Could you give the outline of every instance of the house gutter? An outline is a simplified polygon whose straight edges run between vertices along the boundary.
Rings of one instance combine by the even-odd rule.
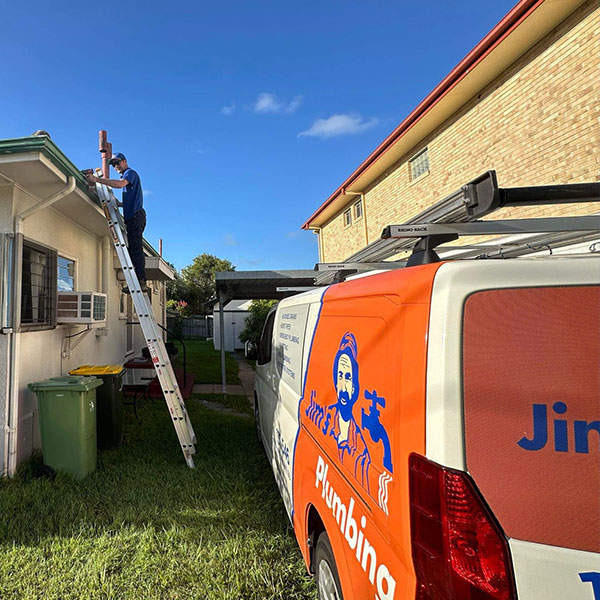
[[[317,210],[300,228],[306,230],[311,228],[311,223],[329,206],[340,196],[345,195],[347,188],[381,157],[387,151],[417,122],[450,91],[480,62],[524,20],[546,0],[521,0],[496,26],[446,77],[371,154]]]
[[[19,348],[20,334],[17,330],[17,325],[15,317],[15,307],[20,300],[20,288],[15,274],[19,272],[18,265],[20,258],[16,250],[17,238],[22,232],[23,221],[35,213],[50,206],[74,191],[77,183],[75,177],[69,176],[67,185],[61,190],[46,199],[40,199],[29,191],[29,194],[38,200],[37,204],[16,215],[14,221],[14,228],[15,236],[13,244],[11,276],[12,280],[10,285],[12,292],[7,300],[13,304],[8,307],[8,312],[11,316],[12,327],[2,331],[10,336],[9,345],[9,365],[7,399],[6,416],[5,460],[4,475],[13,475],[16,469],[17,453],[17,439],[16,434],[18,422],[18,370],[17,357]]]

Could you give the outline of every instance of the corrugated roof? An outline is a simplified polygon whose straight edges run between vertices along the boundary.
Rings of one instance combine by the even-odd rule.
[[[68,176],[72,176],[76,179],[77,185],[92,201],[99,205],[99,201],[95,193],[91,191],[88,187],[86,178],[81,172],[68,158],[48,136],[32,136],[28,137],[18,138],[0,140],[0,154],[15,154],[31,152],[39,152],[43,154],[56,166],[64,173]]]
[[[86,178],[70,159],[65,155],[49,136],[43,135],[33,136],[0,140],[0,155],[6,155],[35,152],[41,153],[66,175],[74,177],[78,188],[83,192],[96,204],[100,207],[100,202],[96,194],[88,187]],[[143,246],[152,256],[159,256],[159,253],[143,238]]]

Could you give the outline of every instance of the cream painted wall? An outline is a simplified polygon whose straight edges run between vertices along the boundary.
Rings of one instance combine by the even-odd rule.
[[[26,388],[28,383],[66,374],[71,370],[85,364],[122,364],[131,356],[139,354],[145,345],[140,326],[134,326],[134,352],[126,355],[126,318],[119,315],[119,302],[122,284],[117,281],[117,271],[114,267],[114,251],[111,242],[109,283],[107,290],[102,290],[102,239],[86,230],[84,224],[75,222],[49,207],[36,213],[23,222],[22,231],[25,239],[50,247],[60,255],[76,261],[75,289],[79,291],[104,291],[107,295],[107,333],[97,328],[70,340],[78,345],[65,353],[65,337],[86,330],[86,325],[59,325],[53,330],[21,332],[18,336],[17,370],[18,392],[18,431],[17,462],[24,460],[31,454],[32,449],[40,447],[40,439],[36,396]],[[20,212],[33,204],[31,198],[21,190],[14,189],[15,212]],[[159,294],[153,294],[153,306],[158,322],[163,323],[163,311],[159,301]],[[0,343],[0,375],[6,372],[3,368],[6,355]],[[0,401],[6,400],[4,385],[0,389]],[[154,283],[154,287],[160,292],[164,284]],[[4,405],[0,409],[5,414]]]

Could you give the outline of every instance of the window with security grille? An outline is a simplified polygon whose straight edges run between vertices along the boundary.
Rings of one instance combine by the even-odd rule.
[[[409,161],[411,172],[411,180],[413,181],[428,172],[429,172],[429,167],[428,148],[425,148],[412,158]]]
[[[344,227],[348,226],[352,224],[352,220],[351,211],[352,210],[348,209],[343,213],[343,217]]]
[[[28,327],[54,327],[56,322],[57,268],[57,252],[30,242],[24,241],[22,253],[21,300],[21,326]]]
[[[58,291],[75,291],[75,261],[66,258],[58,255],[58,276],[57,287]]]

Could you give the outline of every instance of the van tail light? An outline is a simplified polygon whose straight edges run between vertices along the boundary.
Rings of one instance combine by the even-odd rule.
[[[465,473],[445,468],[414,453],[409,458],[412,555],[417,578],[416,600],[516,600],[508,543],[500,528],[479,494],[470,477]]]

